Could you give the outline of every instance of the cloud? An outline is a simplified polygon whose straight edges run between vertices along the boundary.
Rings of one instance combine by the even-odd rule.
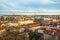
[[[60,10],[56,10],[44,9],[43,8],[39,9],[30,8],[26,10],[0,10],[0,14],[9,15],[14,15],[12,14],[19,15],[59,15],[60,14]]]
[[[45,4],[43,5],[48,4],[52,4],[56,3],[52,0],[41,0],[37,2],[41,3],[39,4]]]
[[[0,12],[4,12],[2,11],[7,12],[55,12],[53,13],[58,12],[56,13],[60,12],[60,8],[59,10],[54,9],[56,10],[46,9],[42,9],[44,8],[39,9],[36,9],[30,8],[26,10],[0,10]]]
[[[2,9],[10,8],[3,4],[0,4],[0,8],[2,8],[0,10],[4,10]]]
[[[17,1],[16,3],[20,3],[21,2],[25,4],[32,3],[42,4],[46,5],[47,4],[53,4],[57,3],[53,0],[21,0],[23,1],[20,0],[19,2]]]
[[[48,4],[52,4],[57,3],[53,0],[3,0],[3,4],[4,3],[8,4],[12,6],[16,5],[20,3],[21,4],[26,4],[26,5],[31,3],[38,4],[45,4],[43,5]]]
[[[60,4],[60,1],[58,2],[53,0],[3,0],[2,2],[0,1],[1,3],[0,3],[1,5],[0,5],[1,10],[0,10],[0,14],[4,13],[3,14],[7,14],[10,15],[10,12],[13,12],[11,14],[15,13],[15,14],[19,14],[19,15],[22,14],[23,15],[24,14],[24,15],[27,14],[28,15],[29,14],[29,15],[32,15],[32,14],[37,14],[37,15],[40,15],[41,14],[41,15],[46,15],[47,14],[47,15],[55,15],[56,14],[57,15],[57,14],[60,14],[60,7],[59,4]],[[18,13],[18,12],[37,12],[37,13]],[[39,11],[40,13],[38,13]],[[14,12],[17,12],[17,13]],[[52,12],[52,13],[49,13]],[[3,12],[1,13],[1,12]],[[45,12],[47,12],[45,13]],[[52,4],[53,4],[53,5]],[[55,5],[56,4],[56,5]],[[58,4],[58,5],[57,4]],[[58,9],[57,9],[58,8]],[[3,10],[2,9],[3,9]],[[6,13],[5,12],[6,12]],[[7,13],[8,12],[8,13]]]
[[[47,8],[52,9],[50,8],[54,9],[53,8],[57,9],[58,8],[57,5],[59,2],[57,2],[53,0],[3,0],[2,3],[3,4],[2,9],[5,10],[3,9],[7,10],[6,9],[11,10],[15,9],[13,10],[27,10],[25,11],[31,10],[32,12],[33,8],[35,10],[39,10],[39,9],[43,10],[44,9],[49,9]],[[52,4],[56,4],[55,6],[53,5],[52,7]],[[49,7],[49,5],[50,5],[50,6]]]

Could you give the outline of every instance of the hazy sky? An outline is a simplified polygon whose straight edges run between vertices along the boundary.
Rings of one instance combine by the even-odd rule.
[[[23,12],[25,11],[28,12],[26,11],[31,12],[42,12],[40,11],[44,12],[60,12],[60,0],[0,0],[0,11],[3,10],[14,10],[12,11],[16,10],[23,11]],[[47,13],[49,14],[51,13]],[[60,13],[58,13],[59,15]],[[1,13],[0,12],[0,14],[1,14]],[[56,13],[55,13],[55,14],[56,14]]]

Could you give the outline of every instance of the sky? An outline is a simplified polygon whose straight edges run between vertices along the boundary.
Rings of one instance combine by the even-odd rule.
[[[0,0],[0,12],[1,12],[1,10],[4,11],[8,10],[11,11],[12,10],[12,11],[16,11],[16,10],[25,12],[26,11],[26,12],[59,12],[58,14],[60,14],[60,0]],[[0,13],[1,14],[1,13]],[[56,14],[56,13],[55,14]]]

